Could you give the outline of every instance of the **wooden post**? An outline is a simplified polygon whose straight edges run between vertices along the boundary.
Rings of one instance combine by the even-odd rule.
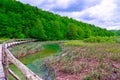
[[[12,47],[13,46],[11,41],[11,46],[9,47]]]
[[[7,49],[8,45],[6,42],[6,47]]]
[[[2,47],[2,64],[5,64],[5,44],[3,44]]]
[[[9,48],[11,48],[11,43],[11,42],[7,44],[9,44]]]
[[[8,80],[8,74],[9,62],[7,56],[8,55],[4,55],[7,57],[5,57],[6,63],[5,72],[5,76],[6,80]]]

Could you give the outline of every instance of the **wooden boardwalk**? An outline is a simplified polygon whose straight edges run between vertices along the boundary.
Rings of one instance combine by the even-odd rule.
[[[9,62],[10,62],[15,65],[24,76],[26,80],[44,80],[41,78],[33,72],[27,67],[12,55],[12,54],[9,50],[9,48],[13,47],[17,45],[27,43],[37,41],[33,39],[30,40],[19,40],[15,41],[17,40],[9,42],[5,42],[4,44],[0,44],[0,80],[8,80],[8,74],[12,75],[16,80],[22,80],[19,78],[20,77],[16,75],[9,67]],[[3,67],[3,61],[5,65],[4,66],[6,68],[3,68]]]
[[[2,59],[2,45],[0,45],[0,80],[5,80],[4,69],[3,71]]]

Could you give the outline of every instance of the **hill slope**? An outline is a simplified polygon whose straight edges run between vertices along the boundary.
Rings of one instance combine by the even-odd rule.
[[[118,36],[120,36],[120,30],[111,30],[111,32],[113,32]]]
[[[107,29],[102,29],[93,25],[81,22],[82,21],[77,21],[71,18],[66,17],[62,17],[56,14],[54,14],[50,12],[44,11],[35,7],[31,6],[27,4],[23,4],[14,0],[0,0],[0,33],[0,37],[15,38],[36,38],[40,40],[56,40],[73,39],[80,39],[87,38],[91,36],[112,36],[115,34],[111,32],[106,30]]]

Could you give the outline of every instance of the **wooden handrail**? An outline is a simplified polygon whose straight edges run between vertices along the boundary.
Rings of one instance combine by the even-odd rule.
[[[9,68],[8,67],[8,72],[17,80],[22,80]]]
[[[6,80],[8,80],[8,72],[12,74],[14,78],[15,76],[16,80],[18,78],[18,80],[20,80],[17,76],[18,75],[16,75],[10,70],[8,64],[9,66],[9,61],[15,65],[22,73],[25,77],[26,79],[27,80],[42,80],[42,78],[41,78],[37,75],[34,73],[27,67],[21,62],[13,56],[11,52],[10,52],[8,48],[12,47],[16,45],[25,43],[30,42],[36,41],[34,40],[22,40],[19,42],[14,42],[8,43],[8,42],[3,44],[2,46],[3,54],[4,56],[5,54],[5,58],[6,60],[2,62],[5,62],[6,66],[6,73],[7,71],[6,76],[7,77]]]

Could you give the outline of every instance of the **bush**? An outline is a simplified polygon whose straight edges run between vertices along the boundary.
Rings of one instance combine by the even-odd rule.
[[[116,37],[102,37],[96,36],[98,37],[92,37],[82,40],[85,42],[92,42],[103,43],[107,43],[105,42],[110,43],[108,42],[112,43],[116,43],[115,42],[114,38]]]

